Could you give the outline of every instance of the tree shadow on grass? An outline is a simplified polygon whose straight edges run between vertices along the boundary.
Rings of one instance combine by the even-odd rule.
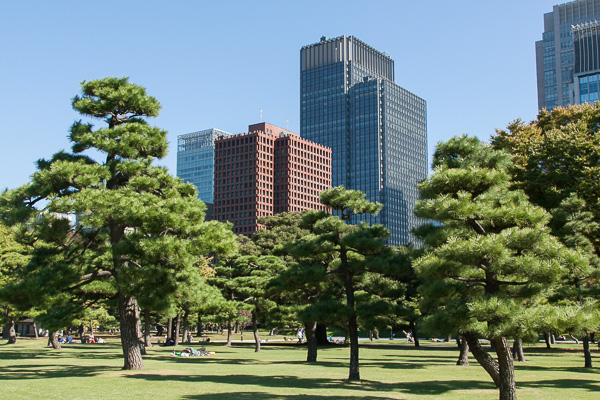
[[[600,384],[597,380],[577,379],[555,379],[551,380],[545,380],[522,382],[517,382],[517,388],[526,387],[540,389],[547,388],[551,387],[557,389],[564,389],[566,390],[575,388],[580,389],[584,389],[591,392],[600,392]]]
[[[230,392],[215,394],[216,393],[184,396],[182,399],[191,400],[205,399],[218,400],[228,400],[232,399],[241,400],[305,400],[309,399],[322,400],[345,400],[349,399],[372,400],[381,400],[392,399],[391,397],[380,397],[359,395],[355,396],[350,396],[346,395],[342,396],[336,395],[311,395],[307,394],[287,395],[280,395],[262,392]],[[395,395],[393,399],[399,399]]]
[[[89,377],[96,376],[108,371],[114,371],[115,367],[105,366],[75,366],[53,365],[46,365],[33,364],[29,365],[22,365],[10,367],[4,367],[0,368],[0,375],[2,380],[26,380],[37,379],[58,378],[81,377]]]
[[[173,375],[138,374],[126,376],[130,379],[143,379],[151,381],[157,381],[187,383],[204,383],[208,382],[218,384],[267,387],[272,388],[319,389],[329,389],[334,390],[341,389],[362,391],[364,396],[365,392],[396,392],[429,395],[438,395],[457,390],[484,389],[495,390],[494,384],[490,382],[475,381],[471,380],[433,381],[410,382],[406,383],[398,382],[393,383],[376,381],[364,380],[357,382],[350,382],[341,379],[325,378],[303,378],[295,376],[285,375],[261,376],[244,374],[232,375]]]

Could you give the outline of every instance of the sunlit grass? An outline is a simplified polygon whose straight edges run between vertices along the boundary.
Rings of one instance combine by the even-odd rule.
[[[306,364],[306,347],[290,343],[269,343],[257,354],[251,342],[237,343],[231,349],[219,344],[207,344],[208,350],[217,352],[215,356],[184,358],[168,356],[173,348],[153,347],[145,359],[145,368],[140,371],[121,371],[122,360],[120,344],[112,342],[102,345],[69,345],[58,351],[45,348],[46,340],[20,340],[17,345],[0,345],[0,398],[15,399],[64,399],[85,398],[102,399],[139,398],[182,399],[384,399],[497,399],[497,390],[481,367],[472,358],[470,367],[457,367],[455,363],[458,352],[455,346],[427,343],[420,350],[399,341],[361,345],[361,383],[345,382],[348,372],[348,348],[336,346],[319,350],[319,363]],[[518,398],[523,399],[600,399],[599,369],[584,369],[581,351],[576,345],[562,345],[549,351],[539,346],[526,348],[527,363],[517,364]],[[600,363],[595,352],[594,363]]]

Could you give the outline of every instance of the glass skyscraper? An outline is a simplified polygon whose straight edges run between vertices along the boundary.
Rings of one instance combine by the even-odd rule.
[[[417,184],[427,177],[427,138],[426,101],[394,84],[394,61],[387,55],[376,50],[352,36],[343,36],[332,39],[322,37],[320,42],[301,48],[300,69],[301,73],[300,102],[300,132],[302,137],[332,148],[332,176],[333,186],[343,185],[347,188],[363,191],[369,200],[382,203],[385,208],[375,217],[364,217],[359,220],[384,224],[391,232],[389,243],[395,245],[416,243],[410,230],[423,222],[414,216],[414,205],[418,198]],[[358,223],[359,217],[351,222]]]
[[[178,136],[177,159],[177,176],[187,182],[193,183],[197,188],[199,192],[199,198],[208,205],[209,209],[207,215],[210,217],[213,201],[214,189],[214,152],[215,146],[214,142],[218,138],[231,136],[233,134],[217,129],[208,129],[201,131],[195,132]]]
[[[556,107],[598,100],[598,61],[600,57],[598,50],[598,20],[600,20],[600,0],[578,0],[554,6],[552,12],[544,14],[544,31],[541,41],[536,42],[536,53],[538,100],[538,108],[551,110]]]

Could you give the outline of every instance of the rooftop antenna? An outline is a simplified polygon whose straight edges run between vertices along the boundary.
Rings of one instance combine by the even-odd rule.
[[[260,121],[262,124],[262,108],[260,108]]]

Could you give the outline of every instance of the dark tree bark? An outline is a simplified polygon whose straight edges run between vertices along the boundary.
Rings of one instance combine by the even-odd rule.
[[[467,342],[464,338],[459,339],[457,338],[458,343],[459,341],[459,346],[460,350],[459,357],[456,364],[460,366],[469,366],[469,346]]]
[[[326,346],[330,344],[327,335],[327,327],[323,324],[318,322],[316,328],[315,333],[318,347],[319,346]]]
[[[393,327],[390,327],[390,334],[389,338],[390,342],[392,340],[394,340]]]
[[[234,329],[234,333],[236,334],[240,333],[239,322],[236,321],[235,324]]]
[[[120,326],[124,360],[123,370],[134,370],[143,368],[143,362],[140,343],[141,339],[138,328],[140,319],[139,314],[139,309],[136,299],[120,293],[119,300]]]
[[[418,334],[418,330],[417,325],[415,321],[410,321],[409,323],[409,327],[411,331],[413,336],[414,342],[415,347],[420,347],[420,344]]]
[[[164,326],[161,324],[157,324],[157,335],[158,337],[162,337],[163,334],[165,329],[164,330]]]
[[[546,344],[546,348],[549,349],[551,349],[550,338],[548,333],[544,333],[544,339]]]
[[[372,341],[374,340],[374,335],[373,330],[369,330],[369,340]]]
[[[261,348],[260,344],[260,340],[258,335],[257,322],[257,315],[258,311],[256,307],[255,308],[252,313],[252,318],[253,334],[255,342],[255,352],[260,352]]]
[[[305,330],[307,342],[308,351],[307,352],[307,362],[311,363],[317,362],[317,357],[318,347],[316,333],[317,323],[315,322],[305,323]]]
[[[53,349],[61,349],[60,343],[58,343],[56,336],[57,331],[49,331],[48,341],[48,345],[51,346],[52,346]]]
[[[182,337],[182,342],[186,342],[191,343],[191,340],[188,340],[189,328],[189,315],[190,313],[188,309],[185,309],[183,318]]]
[[[589,342],[590,344],[589,336],[586,331],[586,333],[583,339],[584,361],[584,368],[592,368],[592,359]]]
[[[147,355],[147,353],[144,339],[144,335],[142,331],[141,314],[141,310],[138,306],[137,309],[137,313],[138,317],[136,325],[138,341],[138,345],[140,349],[140,352],[142,356]]]
[[[499,400],[516,400],[516,386],[514,374],[514,367],[512,353],[510,347],[506,338],[503,337],[498,339],[493,340],[495,347],[498,361],[500,382],[499,391],[500,393]]]
[[[202,317],[200,313],[198,314],[197,327],[197,336],[200,337],[202,333]]]
[[[80,341],[81,343],[85,343],[84,336],[84,331],[85,331],[83,323],[79,325],[78,329],[78,333],[80,337]]]
[[[145,347],[152,347],[151,338],[151,322],[150,320],[151,316],[150,311],[147,307],[144,311],[144,341]]]
[[[10,311],[7,307],[5,311],[5,316],[9,322],[4,326],[2,334],[3,339],[7,340],[7,344],[14,344],[17,342],[17,338],[15,328],[15,324],[13,316],[10,313]]]
[[[500,382],[499,365],[483,348],[479,342],[478,338],[474,334],[470,333],[463,333],[463,338],[467,341],[469,348],[474,357],[479,363],[488,373],[494,382],[497,387],[500,387]]]
[[[228,323],[227,321],[228,327],[227,342],[225,346],[227,347],[231,347],[232,343],[232,323],[230,319],[228,319]]]
[[[359,354],[358,331],[357,317],[355,308],[354,289],[352,278],[348,263],[347,254],[344,246],[341,246],[340,257],[343,280],[346,294],[346,302],[348,310],[348,335],[350,343],[350,352],[349,381],[355,381],[360,380],[359,363]]]
[[[522,340],[521,338],[517,338],[514,340],[512,352],[513,356],[513,359],[519,362],[523,362],[527,361],[525,359],[524,352],[522,344]]]
[[[173,336],[173,318],[171,317],[170,316],[167,320],[167,335],[166,339],[167,343],[170,339],[174,339]]]
[[[180,345],[179,344],[180,335],[179,337],[181,322],[181,312],[178,312],[177,316],[176,321],[175,327],[173,335],[175,343],[174,345],[176,346]]]

